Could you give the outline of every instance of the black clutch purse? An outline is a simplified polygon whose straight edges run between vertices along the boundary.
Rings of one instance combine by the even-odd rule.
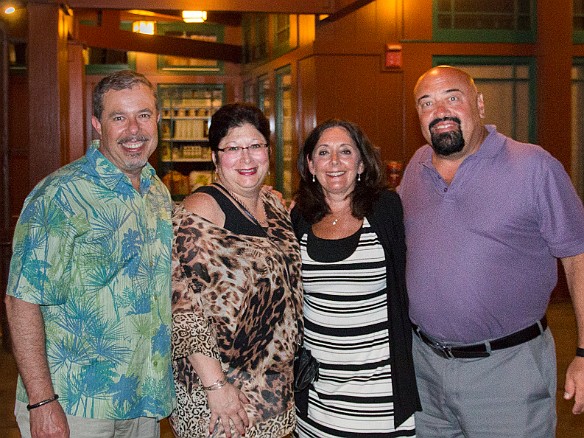
[[[306,389],[314,381],[318,380],[319,374],[319,362],[314,358],[309,350],[303,347],[300,347],[294,361],[294,392],[300,392]]]

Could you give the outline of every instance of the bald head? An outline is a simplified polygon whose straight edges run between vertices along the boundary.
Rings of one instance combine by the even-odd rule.
[[[424,82],[444,78],[450,78],[458,81],[476,93],[478,93],[474,80],[468,73],[455,67],[444,65],[434,67],[424,73],[418,80],[414,88],[414,98],[418,99],[416,96],[420,87]]]

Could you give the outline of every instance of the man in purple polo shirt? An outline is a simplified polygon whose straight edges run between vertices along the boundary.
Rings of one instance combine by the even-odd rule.
[[[440,66],[427,71],[417,82],[414,95],[423,134],[428,143],[417,151],[406,168],[399,190],[403,202],[408,253],[407,272],[411,319],[414,326],[414,358],[423,411],[415,414],[418,437],[543,437],[555,436],[556,363],[554,342],[545,319],[546,308],[557,279],[557,258],[562,260],[579,325],[577,346],[584,348],[584,209],[562,165],[540,146],[517,142],[497,132],[493,125],[483,125],[484,111],[483,97],[468,74],[454,67]],[[584,349],[578,349],[566,375],[565,398],[575,400],[573,411],[576,415],[584,411]]]

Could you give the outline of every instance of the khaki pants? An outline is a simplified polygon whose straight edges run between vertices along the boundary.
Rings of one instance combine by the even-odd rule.
[[[91,419],[67,415],[71,438],[160,438],[160,423],[156,419],[143,417],[126,420],[113,420]],[[29,420],[29,413],[24,403],[16,401],[15,414],[22,438],[31,438]]]

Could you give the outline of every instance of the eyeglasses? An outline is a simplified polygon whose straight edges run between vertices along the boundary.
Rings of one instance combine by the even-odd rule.
[[[268,145],[264,143],[265,144],[258,143],[254,143],[246,147],[236,146],[227,146],[223,148],[218,148],[218,150],[225,153],[225,155],[234,157],[242,154],[244,150],[249,150],[250,155],[257,156],[263,156],[267,149]]]

